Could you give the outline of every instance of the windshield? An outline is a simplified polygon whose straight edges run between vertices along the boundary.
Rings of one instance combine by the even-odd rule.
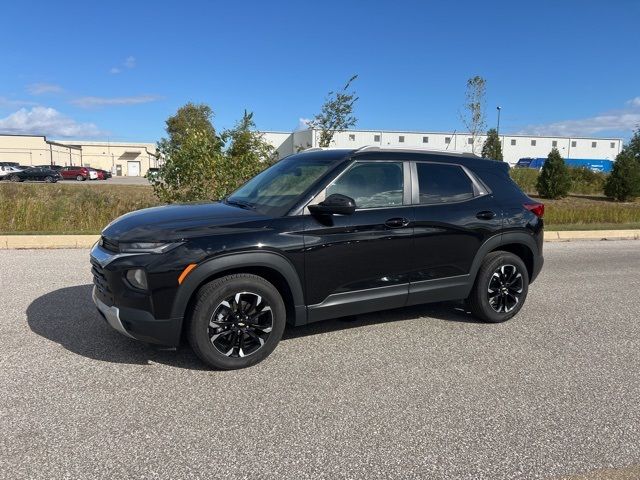
[[[292,207],[302,194],[327,172],[335,158],[318,157],[309,155],[294,155],[284,159],[260,173],[227,198],[225,202],[247,208],[252,208],[266,215],[277,216],[283,215]]]

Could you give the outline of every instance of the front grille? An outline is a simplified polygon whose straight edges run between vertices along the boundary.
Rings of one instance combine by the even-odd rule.
[[[92,267],[91,271],[93,275],[93,282],[96,288],[97,293],[99,297],[102,301],[108,305],[113,305],[113,296],[112,292],[110,288],[102,267],[97,262],[92,259],[91,262]]]
[[[107,238],[104,236],[102,236],[100,241],[100,245],[106,250],[116,253],[120,252],[119,251],[119,244],[117,241],[111,240]]]

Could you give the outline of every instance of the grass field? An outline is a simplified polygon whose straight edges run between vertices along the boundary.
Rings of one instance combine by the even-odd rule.
[[[157,205],[158,201],[149,186],[101,185],[97,187],[90,185],[38,184],[18,184],[2,182],[0,186],[0,234],[95,234],[115,218],[130,211]],[[558,230],[640,228],[640,201],[625,203],[616,203],[601,196],[572,195],[560,200],[538,199],[546,205],[545,221],[547,229]]]

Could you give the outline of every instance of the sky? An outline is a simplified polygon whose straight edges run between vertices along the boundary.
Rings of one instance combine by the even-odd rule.
[[[293,131],[319,111],[328,92],[341,87],[355,73],[357,128],[386,130],[465,131],[460,116],[464,108],[466,79],[479,74],[487,81],[485,110],[488,128],[496,125],[496,106],[501,106],[500,133],[629,137],[640,121],[640,0],[439,1],[324,1],[320,2],[242,1],[22,1],[4,3],[0,33],[0,133],[44,134],[51,138],[100,139],[115,141],[156,141],[164,135],[165,120],[188,101],[209,104],[215,112],[214,125],[219,130],[232,127],[246,109],[253,112],[259,130]]]

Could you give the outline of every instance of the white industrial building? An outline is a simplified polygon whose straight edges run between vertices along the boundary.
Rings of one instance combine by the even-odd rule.
[[[546,157],[554,146],[564,158],[605,159],[613,160],[622,149],[623,141],[619,138],[543,136],[531,135],[500,135],[504,160],[513,165],[521,158],[530,157]],[[341,148],[357,148],[367,145],[389,146],[441,150],[472,152],[472,136],[466,133],[366,130],[348,130],[335,133],[331,146]],[[318,146],[320,131],[312,129],[290,132],[264,132],[264,138],[275,147],[280,158],[307,148]],[[476,137],[475,152],[479,156],[486,136]]]

